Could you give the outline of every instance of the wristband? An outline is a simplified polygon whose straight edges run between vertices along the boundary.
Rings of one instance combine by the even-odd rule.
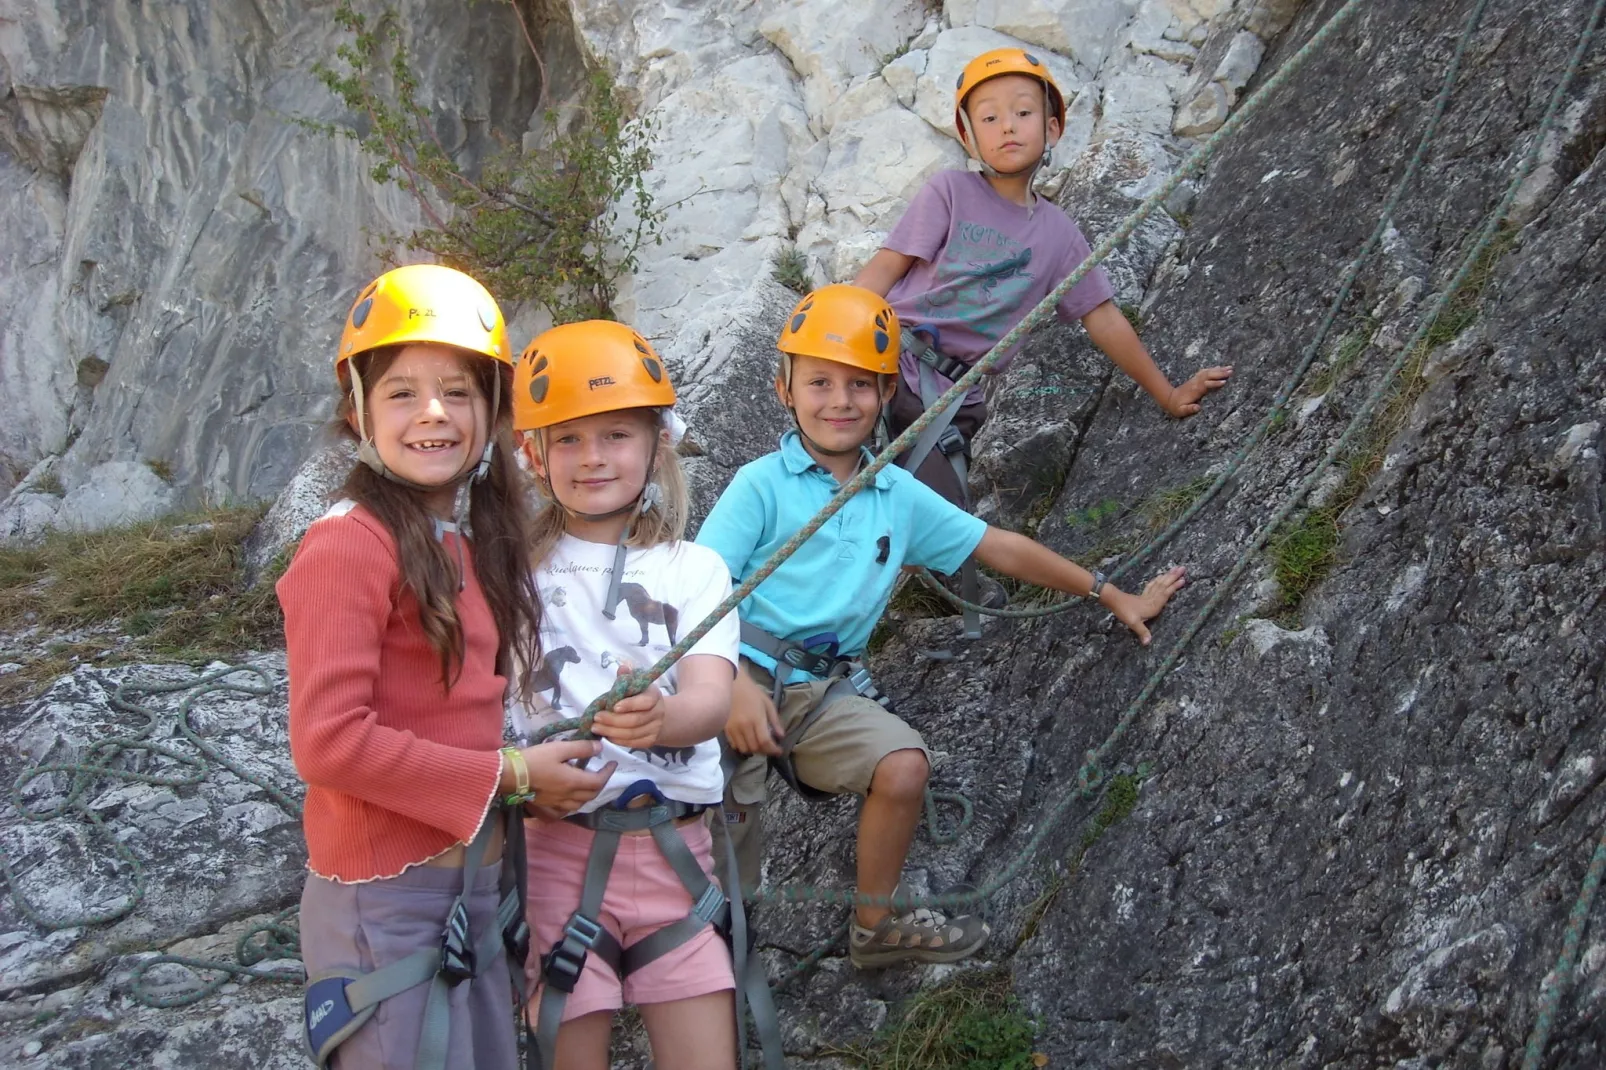
[[[519,748],[509,746],[502,749],[500,753],[514,773],[515,786],[513,796],[521,798],[530,796],[530,780],[528,766]]]
[[[1086,597],[1093,600],[1097,600],[1100,596],[1101,592],[1107,581],[1105,574],[1100,571],[1092,571],[1093,583]]]

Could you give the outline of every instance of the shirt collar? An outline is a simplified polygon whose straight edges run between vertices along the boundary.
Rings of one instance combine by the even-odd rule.
[[[803,445],[799,429],[793,428],[783,433],[780,439],[780,452],[783,463],[790,475],[798,476],[812,469],[831,479],[830,473],[818,465]],[[883,468],[874,476],[874,484],[877,490],[889,490],[892,480],[887,469]],[[861,447],[865,465],[874,460],[874,453],[866,447]]]

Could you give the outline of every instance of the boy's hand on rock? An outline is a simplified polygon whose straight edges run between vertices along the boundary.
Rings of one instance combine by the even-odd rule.
[[[534,796],[530,804],[538,811],[558,817],[574,812],[597,795],[607,783],[617,765],[611,762],[597,772],[587,772],[582,764],[600,753],[600,743],[593,740],[547,742],[521,750],[529,770],[530,789]],[[570,765],[570,761],[581,761],[581,766]]]
[[[1180,420],[1200,412],[1200,402],[1206,395],[1223,387],[1234,371],[1231,366],[1216,366],[1202,369],[1182,384],[1173,388],[1164,407],[1168,414]]]
[[[726,727],[727,740],[734,751],[745,754],[763,754],[778,756],[782,753],[779,741],[785,734],[772,698],[754,684],[745,687],[739,686],[733,691],[731,710]]]
[[[1186,582],[1185,567],[1177,566],[1149,581],[1140,594],[1132,595],[1107,586],[1102,601],[1111,612],[1134,633],[1142,645],[1148,646],[1152,638],[1145,622],[1158,615],[1171,598]]]
[[[650,685],[639,694],[619,699],[612,708],[600,711],[593,720],[593,732],[622,747],[645,750],[654,745],[660,736],[666,714],[664,694],[656,685]],[[630,666],[621,664],[617,674],[622,677],[633,671]]]

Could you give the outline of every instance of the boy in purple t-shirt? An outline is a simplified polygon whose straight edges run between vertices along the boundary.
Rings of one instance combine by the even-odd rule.
[[[1045,66],[1032,54],[1013,48],[987,52],[968,63],[956,88],[955,121],[963,146],[982,165],[982,173],[942,171],[928,180],[884,243],[853,282],[886,297],[924,354],[904,348],[897,392],[888,410],[893,433],[899,433],[1089,255],[1089,246],[1076,224],[1057,205],[1034,196],[1030,183],[1061,134],[1065,115],[1064,99]],[[1057,309],[1061,321],[1080,320],[1094,344],[1176,418],[1196,414],[1203,396],[1225,385],[1231,366],[1205,368],[1175,388],[1157,367],[1114,299],[1104,270],[1096,267],[1063,297]],[[953,503],[969,508],[962,470],[969,443],[987,414],[979,386],[954,411],[950,422],[963,438],[942,434],[942,418],[899,462]],[[994,369],[1001,372],[1014,354],[1008,354]]]

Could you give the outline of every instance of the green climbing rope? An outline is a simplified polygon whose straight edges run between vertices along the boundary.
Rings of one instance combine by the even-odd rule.
[[[1594,900],[1606,871],[1606,833],[1602,833],[1579,894],[1569,914],[1569,922],[1564,934],[1562,953],[1556,965],[1543,981],[1535,1024],[1525,1049],[1522,1070],[1538,1070],[1563,997],[1570,986],[1582,937]]]
[[[280,912],[271,921],[251,927],[236,941],[236,962],[171,955],[161,955],[142,960],[135,966],[129,982],[131,998],[143,1005],[159,1009],[168,1009],[191,1005],[209,997],[233,980],[260,980],[276,983],[303,984],[306,974],[300,963],[299,932],[293,919],[299,907],[293,907]],[[168,994],[161,994],[146,976],[152,969],[168,965],[182,966],[197,976],[203,972],[215,974],[196,985]],[[293,969],[267,971],[255,969],[259,963],[293,960]]]
[[[74,816],[94,830],[129,871],[129,888],[122,901],[106,909],[53,917],[47,915],[26,895],[11,858],[0,850],[0,867],[18,911],[44,931],[108,924],[130,914],[146,896],[145,865],[107,826],[90,804],[98,784],[107,781],[178,787],[201,783],[216,766],[259,788],[291,818],[302,816],[298,799],[231,760],[196,731],[190,719],[195,702],[211,694],[227,691],[261,698],[273,692],[265,672],[252,665],[232,665],[180,681],[128,680],[115,687],[107,702],[113,709],[145,718],[143,724],[127,733],[98,741],[88,749],[86,761],[41,763],[24,771],[12,786],[12,803],[24,821],[42,822]],[[138,1001],[152,1007],[177,1007],[208,997],[233,976],[300,982],[301,973],[265,974],[252,968],[256,963],[299,956],[298,936],[290,920],[294,908],[246,932],[236,944],[237,964],[164,955],[141,961],[134,970],[130,993]],[[221,972],[221,976],[173,996],[153,995],[144,977],[150,968],[171,963]],[[136,700],[136,696],[168,695],[188,691],[178,705],[173,722],[177,737],[170,742],[155,737],[165,718],[162,712]],[[27,789],[41,778],[67,776],[66,792],[46,805],[30,806]],[[155,756],[177,765],[176,772],[142,773],[130,767]],[[228,678],[240,675],[255,676],[257,683]],[[200,754],[176,748],[181,739]]]
[[[18,911],[46,932],[109,923],[130,914],[144,898],[146,887],[144,866],[129,848],[107,829],[103,820],[89,804],[90,789],[104,780],[173,787],[198,784],[207,777],[210,763],[225,768],[241,780],[259,787],[290,816],[300,818],[300,803],[273,783],[256,776],[222,754],[192,727],[189,716],[196,700],[215,692],[231,691],[259,697],[271,694],[272,688],[262,670],[250,665],[232,665],[183,682],[127,681],[117,686],[108,700],[112,709],[144,717],[146,723],[127,734],[98,741],[89,749],[87,761],[42,763],[26,769],[12,786],[12,803],[24,821],[42,822],[73,815],[95,830],[130,872],[130,888],[123,902],[102,910],[49,918],[26,896],[9,855],[0,849],[0,872],[5,878]],[[162,713],[134,701],[131,696],[170,694],[191,691],[178,705],[175,726],[179,736],[198,752],[199,756],[152,737],[162,723]],[[37,780],[59,774],[70,777],[67,791],[52,804],[30,807],[25,791]],[[167,759],[183,770],[167,773],[138,773],[126,759],[137,754]],[[235,674],[253,674],[260,683],[222,682]]]

